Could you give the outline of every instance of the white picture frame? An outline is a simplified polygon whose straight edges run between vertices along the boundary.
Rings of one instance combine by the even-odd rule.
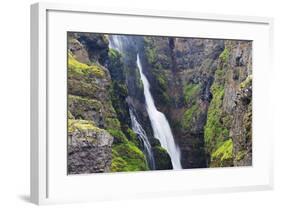
[[[272,49],[273,39],[272,35],[273,19],[262,17],[249,17],[185,12],[144,10],[112,8],[99,8],[95,6],[45,3],[39,3],[31,5],[31,202],[38,204],[61,203],[119,199],[128,198],[182,195],[186,194],[262,190],[273,189],[273,159],[272,155],[273,145],[270,130],[271,117],[265,112],[269,105],[265,102],[268,98],[266,85],[270,83],[269,71],[272,70]],[[64,37],[66,41],[66,31],[77,31],[134,34],[146,34],[163,35],[164,30],[166,35],[189,37],[197,37],[241,39],[254,40],[253,73],[254,103],[253,110],[254,114],[253,133],[253,167],[229,168],[195,169],[179,171],[164,171],[128,173],[100,174],[73,176],[66,176],[66,142],[60,135],[66,134],[65,112],[66,104],[66,47]],[[167,21],[173,27],[173,31],[163,29]],[[192,31],[180,28],[183,23],[189,25]],[[89,22],[93,23],[96,21],[104,24],[96,24],[93,29]],[[54,108],[54,100],[58,100],[59,105]],[[131,26],[134,22],[138,23],[139,28]],[[120,24],[117,29],[117,24],[109,23],[113,20]],[[56,142],[54,146],[54,137],[58,137]],[[153,27],[157,23],[160,27]],[[60,126],[61,132],[56,130]],[[147,181],[142,181],[145,176]],[[53,75],[56,68],[56,76]],[[88,22],[84,20],[91,18]],[[135,185],[139,189],[134,189]]]

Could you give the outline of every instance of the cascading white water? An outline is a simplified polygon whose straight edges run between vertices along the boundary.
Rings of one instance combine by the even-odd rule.
[[[148,81],[146,77],[143,72],[142,66],[140,61],[139,54],[137,54],[137,64],[141,77],[144,89],[144,94],[146,103],[146,107],[151,123],[153,129],[154,135],[155,138],[159,139],[160,142],[162,147],[166,149],[170,156],[172,161],[173,169],[182,169],[181,163],[180,160],[180,151],[178,147],[176,146],[172,132],[169,124],[164,114],[157,110],[152,96],[150,92],[150,86]]]
[[[118,35],[110,35],[109,38],[109,48],[112,48],[120,52],[124,51],[123,50],[123,46],[122,41],[125,41],[123,40],[122,40],[122,36]]]
[[[144,151],[146,156],[149,163],[149,165],[154,171],[155,167],[155,163],[153,154],[152,149],[147,136],[146,133],[142,127],[139,123],[132,110],[130,108],[129,111],[132,124],[132,130],[137,134],[139,139],[141,140],[144,146]]]
[[[148,137],[146,133],[138,121],[136,117],[131,109],[129,109],[129,112],[132,125],[132,129],[138,136],[138,137],[142,143],[144,148],[144,152],[146,157],[149,164],[149,166],[153,171],[155,168],[155,162],[152,150]],[[121,54],[123,51],[123,41],[126,41],[126,39],[121,36],[117,35],[111,35],[109,38],[109,47],[114,49],[120,52]]]
[[[164,114],[158,111],[155,106],[153,98],[150,92],[150,86],[148,81],[146,77],[143,72],[141,63],[138,54],[137,57],[137,64],[141,77],[142,82],[144,87],[144,92],[146,103],[146,107],[151,123],[153,129],[154,137],[159,139],[161,146],[166,149],[171,158],[173,169],[182,169],[180,161],[180,150],[176,145],[174,139],[170,126]],[[144,145],[144,151],[150,164],[150,166],[153,170],[155,168],[155,164],[154,159],[149,141],[147,136],[144,130],[139,123],[136,118],[131,109],[129,109],[132,126],[133,131],[137,134],[139,139],[140,139]],[[109,47],[114,49],[122,53],[124,49],[123,46],[123,42],[127,42],[126,38],[119,35],[109,35]]]

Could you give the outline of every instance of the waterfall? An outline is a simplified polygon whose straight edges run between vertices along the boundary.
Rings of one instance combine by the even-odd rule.
[[[132,130],[137,134],[138,139],[142,142],[144,149],[143,151],[145,155],[149,165],[150,169],[154,170],[155,168],[155,162],[153,154],[151,145],[150,145],[148,137],[145,131],[140,124],[137,119],[131,108],[129,108],[129,112],[132,126]],[[128,40],[123,37],[122,39],[122,36],[116,35],[110,35],[109,38],[109,47],[114,49],[121,53],[122,53],[124,49],[123,46],[123,42],[125,42]]]
[[[155,138],[159,139],[160,142],[162,147],[166,149],[170,156],[172,161],[173,169],[182,169],[182,167],[180,161],[180,151],[178,147],[176,146],[172,132],[169,124],[164,114],[157,110],[152,96],[150,92],[150,86],[148,81],[146,77],[143,72],[142,66],[140,61],[139,54],[137,54],[137,64],[141,77],[144,89],[144,94],[146,103],[146,107],[152,127],[154,135]]]
[[[109,48],[112,48],[120,52],[121,50],[122,52],[122,46],[118,36],[116,35],[113,35],[109,36]]]
[[[146,133],[142,127],[139,123],[132,110],[130,109],[129,108],[130,117],[132,124],[132,129],[138,136],[142,142],[144,146],[144,152],[146,156],[150,167],[154,170],[155,168],[155,164],[154,157],[152,151],[152,149],[147,136]]]
[[[144,93],[146,104],[146,109],[148,113],[151,123],[154,135],[160,142],[161,146],[166,149],[171,158],[173,169],[182,169],[180,161],[180,150],[176,145],[174,139],[170,126],[164,114],[158,111],[155,106],[153,98],[150,92],[150,86],[148,81],[145,75],[144,76],[139,56],[137,53],[137,64],[138,68],[144,88]],[[142,142],[144,146],[144,152],[150,165],[151,169],[155,169],[155,163],[150,143],[146,134],[144,130],[136,118],[134,114],[132,109],[129,109],[132,126],[133,131],[138,135],[138,137]],[[118,35],[109,35],[109,47],[115,49],[121,53],[124,51],[124,47],[123,42],[127,44],[130,43],[126,37]]]
[[[118,35],[110,35],[109,38],[109,48],[115,49],[116,50],[121,53],[122,53],[124,49],[123,46],[123,42],[127,42],[127,41],[126,37]]]

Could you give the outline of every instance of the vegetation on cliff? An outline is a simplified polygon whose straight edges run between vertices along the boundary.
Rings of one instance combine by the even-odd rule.
[[[223,104],[225,84],[225,79],[227,68],[228,67],[227,63],[229,56],[229,52],[226,47],[223,52],[219,55],[220,62],[215,74],[214,82],[211,88],[212,98],[211,102],[208,109],[207,120],[204,130],[205,144],[206,152],[211,155],[210,167],[233,166],[232,157],[232,146],[231,146],[232,142],[229,135],[230,123],[230,119],[228,114],[224,113],[223,108]],[[227,162],[223,161],[226,160]]]
[[[232,139],[229,139],[225,141],[212,153],[211,157],[211,161],[210,166],[213,167],[226,167],[233,166],[233,144]]]
[[[70,52],[68,55],[68,70],[72,77],[73,76],[81,76],[79,75],[86,76],[90,76],[92,75],[98,77],[104,77],[105,75],[104,71],[101,68],[98,64],[93,64],[89,66],[89,65],[82,63],[76,60]]]
[[[146,133],[149,141],[155,162],[155,169],[160,170],[173,169],[171,158],[168,153],[160,144],[158,139],[154,138],[154,134],[148,114],[139,71],[136,64],[136,58],[138,53],[143,66],[143,71],[149,82],[151,91],[157,110],[164,113],[170,123],[175,141],[181,152],[181,164],[183,168],[222,167],[252,165],[252,75],[251,62],[252,52],[251,41],[225,40],[166,37],[140,36],[122,36],[124,43],[122,50],[109,48],[110,35],[87,33],[69,32],[68,37],[68,64],[67,82],[68,88],[68,155],[70,159],[68,165],[70,174],[97,172],[144,171],[152,168],[144,149],[144,144],[138,135],[133,130],[129,109],[133,109],[138,121]]]
[[[95,161],[108,161],[103,163],[103,167],[95,171],[97,172],[104,172],[131,171],[148,170],[147,162],[144,154],[138,147],[139,143],[136,135],[130,128],[128,106],[126,102],[126,98],[128,94],[127,86],[125,85],[124,70],[124,66],[121,60],[121,54],[113,50],[108,50],[108,43],[106,37],[100,37],[96,37],[77,33],[72,36],[69,46],[68,59],[68,123],[69,149],[73,149],[72,137],[75,131],[77,141],[95,142],[94,135],[104,132],[104,134],[112,136],[113,143],[108,143],[103,147],[104,151],[102,155],[99,154],[100,150],[94,148],[90,148],[94,155],[96,155]],[[86,164],[86,157],[84,160],[82,155],[89,154],[89,147],[79,149],[80,152],[70,153],[74,155],[76,163],[81,163]],[[69,162],[69,173],[85,173],[94,168],[85,167],[80,169]],[[98,48],[103,51],[108,51],[108,55],[102,52],[102,58],[94,51],[99,51]],[[77,59],[86,60],[84,64]],[[108,62],[108,66],[102,65],[100,65]],[[70,160],[74,157],[69,155]],[[102,50],[100,47],[106,47]],[[74,171],[75,168],[80,171]],[[104,40],[104,43],[99,42]],[[79,42],[82,40],[86,42]]]
[[[243,52],[239,52],[241,45],[235,41],[226,41],[224,50],[219,57],[219,64],[215,72],[214,81],[211,88],[212,99],[208,109],[207,120],[204,130],[205,144],[206,151],[209,156],[209,167],[222,167],[233,166],[239,164],[251,164],[251,140],[246,139],[252,137],[247,134],[251,134],[251,114],[252,110],[251,103],[251,97],[252,75],[247,72],[247,66],[241,59]],[[250,57],[250,50],[245,58],[245,60],[251,64],[246,58]],[[248,43],[246,43],[243,50],[248,49]],[[235,60],[235,64],[233,64],[233,59]],[[242,130],[246,128],[246,132]],[[247,74],[245,79],[245,74]]]
[[[147,78],[149,78],[153,84],[153,88],[150,89],[155,93],[153,93],[156,101],[159,102],[165,103],[165,105],[169,105],[170,104],[170,100],[169,96],[167,92],[168,84],[168,79],[166,73],[167,69],[169,66],[169,57],[162,53],[160,55],[159,53],[161,49],[157,47],[160,45],[155,44],[155,41],[153,37],[145,37],[144,40],[144,54],[148,63],[147,66],[149,67],[149,71],[148,75],[151,75]]]

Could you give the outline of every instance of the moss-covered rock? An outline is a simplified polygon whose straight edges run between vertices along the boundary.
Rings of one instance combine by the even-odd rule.
[[[169,105],[171,100],[169,95],[167,91],[168,89],[168,81],[166,73],[171,73],[168,71],[172,65],[172,60],[169,53],[168,55],[164,48],[168,42],[168,38],[160,38],[157,40],[152,37],[144,37],[144,63],[148,62],[146,67],[147,73],[146,74],[152,86],[151,90],[156,102],[165,103],[165,105]],[[160,45],[160,41],[162,44],[164,45]]]
[[[113,157],[111,167],[111,172],[124,172],[129,171],[128,165],[126,161],[120,156],[119,155],[116,151],[117,150],[112,149],[112,153]]]
[[[219,64],[215,72],[215,78],[211,88],[212,98],[208,111],[207,120],[204,131],[205,143],[206,152],[210,155],[210,166],[216,167],[250,165],[252,156],[251,153],[251,112],[252,108],[251,104],[252,88],[252,77],[250,68],[251,64],[251,42],[235,41],[225,41],[225,46],[224,50],[219,57]]]
[[[85,33],[70,33],[68,43],[68,110],[69,158],[69,173],[75,173],[98,172],[107,172],[148,170],[148,167],[145,156],[139,148],[137,137],[132,130],[128,127],[130,123],[128,108],[126,101],[128,94],[124,73],[125,68],[123,64],[122,57],[119,52],[112,50],[108,50],[108,44],[107,37],[104,35]],[[104,161],[100,161],[101,156],[107,156]],[[110,137],[110,144],[101,143],[107,141]],[[89,165],[93,165],[92,169]],[[110,145],[114,142],[113,146]],[[100,165],[104,166],[103,169]]]
[[[104,126],[104,110],[101,102],[100,101],[79,96],[68,95],[68,109],[72,116],[76,119],[91,120],[95,122],[97,126]]]
[[[200,84],[197,84],[191,83],[184,86],[184,100],[186,104],[189,104],[193,102],[198,98],[200,91]]]
[[[82,120],[68,119],[68,133],[73,133],[77,131],[77,132],[88,131],[92,131],[98,133],[102,131],[104,131],[96,126],[94,122],[86,120]]]
[[[109,53],[108,55],[109,59],[108,68],[110,72],[112,79],[118,82],[118,81],[123,82],[125,81],[125,77],[124,64],[123,62],[121,53],[113,49],[109,49]]]
[[[227,61],[229,56],[229,52],[226,47],[223,52],[219,55],[221,62],[220,64],[215,72],[215,78],[212,86],[211,87],[212,100],[211,101],[208,109],[207,120],[204,129],[205,146],[207,153],[211,155],[216,148],[224,141],[229,138],[229,132],[231,121],[230,115],[224,112],[223,106],[223,102],[225,93],[226,71],[228,70]]]
[[[122,55],[117,51],[113,49],[109,49],[109,62],[108,67],[112,80],[113,80],[111,84],[110,96],[112,103],[113,106],[117,114],[117,116],[120,122],[122,127],[125,125],[129,126],[130,124],[129,107],[126,101],[126,99],[128,96],[128,89],[126,84],[125,75],[125,66],[123,62]]]
[[[70,111],[68,110],[67,114],[67,118],[70,119],[74,119],[74,117]]]
[[[171,159],[167,151],[163,148],[162,148],[159,140],[155,138],[151,138],[150,141],[151,146],[152,148],[152,152],[154,157],[155,167],[156,170],[162,170],[173,169],[173,168],[172,164]]]
[[[231,129],[232,136],[234,140],[234,165],[239,166],[247,166],[252,165],[252,82],[252,78],[248,76],[245,81],[240,84],[240,88],[238,92],[238,95],[235,101],[236,105],[234,111],[234,118]]]
[[[221,53],[219,57],[222,62],[226,63],[228,60],[229,56],[229,52],[228,48],[225,48],[223,52]]]
[[[112,150],[113,156],[111,170],[112,172],[133,171],[148,170],[148,166],[144,153],[138,148],[136,144],[131,141],[129,141],[124,133],[120,130],[112,129],[108,129],[108,131],[113,137],[113,145]]]
[[[217,144],[223,141],[227,138],[229,137],[229,130],[225,125],[223,122],[222,117],[223,117],[222,104],[224,94],[224,90],[223,86],[218,85],[214,84],[212,87],[212,90],[213,98],[210,104],[208,111],[207,117],[207,121],[205,126],[204,133],[206,148],[208,152],[212,152],[214,148],[216,148]]]
[[[193,126],[195,121],[196,123],[197,118],[200,113],[199,107],[198,104],[195,104],[193,105],[185,111],[183,115],[182,122],[181,124],[184,129],[188,129],[192,128],[192,124]]]
[[[164,170],[173,169],[173,168],[172,164],[171,159],[167,151],[159,145],[157,145],[152,148],[152,149],[155,161],[155,166],[156,170]]]
[[[120,121],[115,117],[106,117],[105,120],[105,125],[107,129],[114,129],[119,130],[120,128]]]
[[[248,88],[252,86],[252,75],[249,75],[244,81],[240,83],[240,89],[243,89]]]
[[[105,68],[97,64],[94,64],[90,66],[86,64],[80,62],[75,59],[71,53],[68,53],[68,93],[74,95],[96,99],[100,101],[106,101],[107,103],[107,98],[108,90],[110,86],[110,78],[107,73]]]
[[[68,71],[71,75],[76,76],[86,75],[89,76],[95,76],[101,78],[105,76],[105,73],[103,69],[97,64],[93,63],[92,65],[88,65],[80,62],[76,60],[70,52],[68,54]]]
[[[95,126],[93,122],[85,120],[80,120],[68,119],[68,173],[71,174],[92,173],[103,172],[109,172],[111,167],[112,156],[111,151],[111,146],[113,141],[113,137],[106,131]]]
[[[228,167],[233,166],[233,144],[232,139],[228,139],[220,144],[217,149],[213,152],[211,156],[211,160],[210,167]]]
[[[137,135],[131,128],[127,128],[125,132],[126,135],[129,141],[133,142],[136,146],[140,148],[141,146],[140,140],[139,140]]]
[[[114,144],[126,143],[127,141],[127,139],[125,135],[121,130],[113,129],[108,129],[107,131],[113,136],[114,140]]]
[[[113,157],[111,169],[112,172],[129,171],[140,171],[149,170],[148,165],[145,156],[141,150],[135,146],[132,142],[129,141],[124,143],[120,144],[113,145]],[[122,163],[120,163],[120,160],[122,160]]]

